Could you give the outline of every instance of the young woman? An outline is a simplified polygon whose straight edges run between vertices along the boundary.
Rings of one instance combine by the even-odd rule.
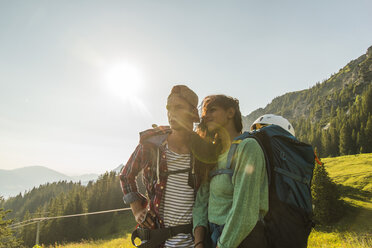
[[[221,174],[205,180],[198,192],[193,212],[193,220],[195,240],[195,248],[207,247],[203,240],[205,235],[210,235],[213,242],[213,247],[225,248],[244,247],[266,247],[266,240],[262,220],[268,209],[268,182],[263,151],[255,139],[244,139],[237,147],[234,158],[233,175]],[[238,100],[224,95],[211,95],[204,99],[202,105],[202,120],[199,126],[199,132],[201,136],[212,141],[218,148],[219,154],[216,169],[225,169],[228,151],[233,140],[242,133],[242,122]]]

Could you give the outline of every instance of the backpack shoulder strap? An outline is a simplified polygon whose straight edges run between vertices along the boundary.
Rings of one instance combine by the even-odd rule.
[[[268,140],[269,138],[264,129],[259,131],[247,132],[245,132],[234,139],[236,140],[233,141],[228,154],[227,157],[226,165],[226,169],[219,169],[213,170],[209,172],[209,176],[210,180],[213,176],[224,174],[229,174],[232,178],[233,172],[234,174],[235,157],[234,157],[236,150],[238,146],[244,139],[251,138],[255,139],[260,146],[263,151],[265,159],[266,169],[268,177],[269,183],[270,185],[271,179],[271,175],[272,173],[270,169],[270,159],[269,154],[272,150],[267,150],[269,147]]]
[[[226,169],[229,169],[234,168],[233,163],[235,162],[234,160],[234,156],[237,148],[240,143],[241,143],[242,139],[236,139],[235,141],[234,139],[231,145],[227,156],[226,165]]]
[[[213,170],[209,172],[209,177],[210,179],[217,175],[226,174],[230,175],[231,178],[233,175],[234,169],[234,162],[235,164],[234,157],[235,153],[238,146],[241,142],[243,140],[248,137],[247,133],[246,132],[237,137],[233,140],[228,153],[226,161],[226,169],[219,169]]]
[[[271,153],[270,144],[268,144],[270,138],[276,135],[278,133],[272,131],[267,132],[268,127],[265,127],[257,131],[247,132],[243,133],[239,136],[234,139],[230,147],[227,157],[226,165],[226,169],[221,169],[213,170],[209,173],[209,177],[211,178],[217,175],[228,174],[232,177],[234,171],[235,159],[235,153],[238,146],[242,141],[248,138],[252,138],[255,139],[262,149],[264,153],[265,160],[268,177],[270,182],[272,171],[271,173],[270,166],[270,160],[269,153]]]

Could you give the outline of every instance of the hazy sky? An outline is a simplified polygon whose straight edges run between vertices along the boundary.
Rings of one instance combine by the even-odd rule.
[[[287,92],[306,89],[335,73],[350,61],[365,53],[368,47],[372,45],[372,0],[354,1],[284,1],[212,1],[170,0],[96,1],[90,0],[32,1],[0,0],[0,169],[11,169],[34,165],[45,166],[70,175],[86,173],[102,173],[126,162],[138,142],[138,132],[151,127],[152,123],[167,124],[165,104],[172,85],[179,83],[187,84],[202,98],[209,94],[222,93],[236,97],[240,100],[243,116],[267,104],[274,98]]]

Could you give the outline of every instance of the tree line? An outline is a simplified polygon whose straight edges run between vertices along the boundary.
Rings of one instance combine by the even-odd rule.
[[[89,182],[87,186],[83,186],[79,183],[76,183],[63,181],[56,183],[42,185],[27,192],[23,196],[20,194],[7,200],[2,199],[0,203],[1,208],[9,209],[13,211],[7,214],[7,219],[11,218],[17,222],[29,220],[34,218],[59,216],[116,209],[125,207],[122,198],[122,194],[118,175],[114,172],[107,172],[98,178],[98,180]],[[50,244],[77,241],[84,239],[93,239],[102,238],[108,235],[120,232],[122,227],[129,228],[134,228],[135,224],[130,212],[126,213],[108,213],[95,215],[56,219],[40,222],[40,243]],[[36,224],[31,224],[20,228],[16,230],[16,234],[23,243],[25,247],[31,247],[35,244],[36,230]]]
[[[302,118],[293,122],[297,135],[300,140],[311,144],[316,147],[320,156],[322,157],[346,155],[372,152],[372,88],[370,84],[362,94],[355,96],[356,86],[352,84],[343,89],[339,94],[335,93],[332,97],[334,102],[327,113],[323,108],[321,111],[319,121],[313,122],[311,117],[317,113],[314,109],[309,118]],[[355,97],[355,101],[348,101],[345,99],[351,99]]]

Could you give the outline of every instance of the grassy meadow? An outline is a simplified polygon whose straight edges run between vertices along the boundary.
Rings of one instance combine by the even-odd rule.
[[[326,158],[322,159],[329,174],[335,183],[337,183],[341,191],[342,199],[345,203],[346,209],[344,217],[337,223],[330,227],[315,227],[310,236],[308,247],[314,248],[319,247],[335,248],[342,247],[346,248],[357,247],[366,248],[372,247],[372,154],[359,154],[357,155],[351,155],[332,158]]]
[[[327,227],[321,226],[316,226],[313,230],[310,236],[308,246],[310,248],[319,248],[323,247],[332,248],[350,248],[355,247],[368,248],[372,247],[372,153],[370,154],[364,154],[344,156],[333,158],[326,158],[322,159],[331,178],[338,184],[341,191],[342,199],[345,203],[345,214],[341,220],[332,226]],[[79,243],[52,246],[58,248],[94,248],[98,247],[107,248],[115,247],[120,248],[127,248],[132,247],[130,240],[130,234],[123,231],[122,233],[104,240],[88,241],[83,241]]]

